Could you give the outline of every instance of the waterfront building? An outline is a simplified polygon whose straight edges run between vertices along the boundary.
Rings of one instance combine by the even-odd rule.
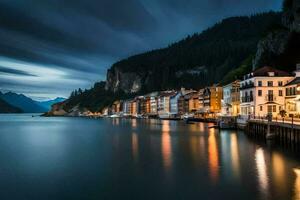
[[[289,117],[295,117],[299,118],[300,116],[300,64],[298,64],[295,72],[294,73],[294,78],[289,81],[285,86],[285,110],[287,113]]]
[[[289,73],[266,66],[256,70],[244,76],[244,77],[240,84],[240,89],[241,105],[240,103],[241,111],[241,115],[246,116],[265,116],[270,113],[274,116],[278,114],[280,110],[284,108],[285,100],[284,93],[285,85],[292,77]]]
[[[141,113],[142,115],[146,115],[150,114],[151,109],[150,108],[150,97],[149,95],[145,95],[143,99],[142,97],[140,104],[141,104]]]
[[[194,90],[187,90],[183,88],[181,90],[181,94],[178,99],[178,114],[181,115],[188,114],[190,109],[189,108],[189,103],[191,96],[191,94],[197,92]]]
[[[225,86],[223,86],[223,90],[222,109],[222,115],[225,116],[236,116],[240,114],[240,81],[238,80],[235,81]]]
[[[210,92],[210,113],[212,113],[216,114],[221,112],[221,101],[223,97],[223,89],[222,87],[217,85],[214,85],[209,88]]]
[[[150,114],[148,115],[152,116],[156,116],[158,113],[157,114],[158,104],[158,97],[159,93],[158,92],[154,92],[149,95],[150,97]]]
[[[199,91],[199,112],[203,114],[203,115],[216,114],[221,113],[221,104],[223,96],[223,89],[222,87],[217,85],[212,85],[214,86],[204,88]]]
[[[118,114],[123,110],[122,107],[122,102],[120,101],[115,101],[112,106],[111,110],[112,114]]]
[[[197,91],[193,92],[188,95],[189,97],[188,105],[188,109],[189,113],[197,113],[195,112],[199,111],[200,107],[199,94],[199,92],[195,92]]]
[[[122,104],[123,108],[123,114],[127,116],[131,114],[131,101],[133,100],[127,100],[123,101],[123,106]]]
[[[179,115],[179,99],[182,95],[182,92],[181,91],[179,92],[174,93],[174,95],[170,96],[170,115],[174,117],[178,117]]]
[[[108,116],[109,114],[109,109],[110,108],[106,107],[101,111],[103,112],[101,112],[103,116]]]
[[[170,100],[171,96],[173,96],[177,93],[174,91],[163,91],[165,92],[161,92],[158,98],[158,114],[160,118],[170,118]]]
[[[137,115],[137,101],[138,100],[134,99],[129,103],[131,104],[130,115],[136,117]]]

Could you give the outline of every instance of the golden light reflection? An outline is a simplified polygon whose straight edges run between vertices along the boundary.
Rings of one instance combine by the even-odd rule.
[[[274,176],[274,183],[276,184],[276,188],[280,189],[284,189],[282,188],[286,187],[285,169],[285,165],[283,157],[279,154],[278,153],[274,153],[272,156],[272,165]]]
[[[120,119],[118,118],[113,118],[113,122],[112,120],[113,125],[119,125]]]
[[[293,169],[293,170],[296,175],[296,177],[294,187],[294,195],[293,199],[296,200],[300,200],[300,169],[296,168]]]
[[[237,139],[237,135],[235,134],[231,134],[231,156],[232,160],[231,158],[233,169],[233,175],[234,173],[236,177],[239,177],[240,173],[240,169],[239,152],[238,143]]]
[[[204,123],[199,123],[199,126],[200,132],[204,132],[205,131],[205,127]]]
[[[131,121],[131,124],[133,128],[136,128],[137,126],[137,120],[133,118]]]
[[[165,121],[167,120],[163,121],[162,122],[162,152],[163,164],[165,169],[170,169],[172,162],[172,157],[171,159],[172,154],[171,149],[171,145],[170,128],[170,121]]]
[[[256,166],[257,167],[259,183],[261,191],[263,195],[263,198],[267,198],[268,190],[268,183],[267,169],[264,154],[264,152],[262,148],[258,148],[260,149],[257,149],[255,154]]]
[[[135,133],[133,133],[132,136],[132,152],[134,160],[137,160],[138,158],[138,152],[139,148],[138,141],[138,135]]]
[[[166,120],[163,120],[162,123],[162,132],[164,133],[168,133],[169,135],[170,129],[170,121]]]
[[[209,169],[211,176],[212,181],[215,182],[217,181],[219,174],[219,158],[217,144],[215,133],[215,129],[210,129],[209,133],[208,142],[208,155]]]

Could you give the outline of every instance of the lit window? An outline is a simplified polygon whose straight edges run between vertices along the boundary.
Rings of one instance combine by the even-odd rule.
[[[268,72],[268,75],[271,76],[275,76],[275,73],[273,72]]]
[[[269,81],[267,82],[268,86],[269,87],[273,87],[273,81]]]

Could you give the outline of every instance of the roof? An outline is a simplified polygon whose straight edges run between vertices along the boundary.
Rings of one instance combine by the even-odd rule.
[[[260,68],[254,71],[253,70],[253,75],[256,76],[260,76],[264,77],[265,76],[269,76],[268,72],[274,72],[274,76],[280,77],[293,76],[290,73],[276,69],[269,66],[265,66],[265,67]]]
[[[159,96],[162,97],[168,97],[173,96],[177,94],[177,91],[162,91]]]
[[[300,77],[297,77],[291,81],[285,85],[288,86],[298,84],[300,84]]]

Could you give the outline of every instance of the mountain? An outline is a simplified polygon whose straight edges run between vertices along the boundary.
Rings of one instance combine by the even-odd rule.
[[[58,97],[52,100],[46,101],[41,101],[36,103],[41,107],[45,108],[47,111],[50,110],[52,105],[58,103],[65,101],[67,99],[60,97]]]
[[[196,89],[208,85],[222,81],[225,75],[242,65],[249,57],[251,58],[256,54],[258,42],[274,27],[282,27],[281,23],[282,13],[270,12],[251,16],[237,17],[233,17],[225,19],[199,34],[195,34],[169,46],[169,47],[148,52],[127,58],[116,63],[107,71],[107,78],[106,89],[116,92],[120,89],[126,93],[134,93],[138,92],[145,93],[155,90],[164,90],[170,88],[178,88],[183,87]],[[250,70],[253,64],[250,63]]]
[[[13,106],[8,103],[2,99],[0,99],[0,113],[22,113],[22,110],[19,108]]]
[[[67,111],[76,106],[87,108],[92,111],[99,111],[105,106],[109,105],[113,100],[128,98],[136,94],[143,94],[154,91],[184,87],[197,89],[215,83],[222,82],[226,83],[251,70],[252,68],[252,60],[256,53],[257,49],[257,45],[261,38],[267,35],[272,27],[280,26],[282,14],[277,12],[269,12],[250,16],[234,17],[228,18],[200,33],[195,34],[184,39],[165,48],[152,51],[130,57],[113,64],[111,68],[107,71],[107,81],[96,83],[93,88],[84,91],[80,90],[74,91],[66,102],[60,105]]]
[[[26,96],[22,94],[18,94],[11,92],[7,92],[9,93],[0,93],[0,98],[8,103],[13,106],[21,109],[23,112],[28,113],[41,113],[46,112],[49,110],[45,108],[40,106],[37,102]]]
[[[257,68],[261,66],[267,65],[283,70],[287,71],[291,71],[295,70],[295,64],[300,63],[300,53],[299,55],[300,47],[300,0],[285,0],[283,6],[282,26],[278,27],[273,27],[273,30],[267,35],[259,41],[257,51],[255,57],[253,61],[253,67]]]
[[[195,34],[184,39],[165,48],[152,51],[130,57],[113,64],[111,68],[107,71],[107,80],[102,82],[97,83],[90,89],[83,91],[81,89],[73,91],[70,98],[55,107],[58,110],[69,112],[74,108],[88,109],[92,111],[100,111],[117,99],[125,99],[140,94],[145,94],[149,92],[168,89],[174,89],[182,87],[197,89],[216,83],[226,84],[236,79],[249,72],[254,68],[258,68],[265,65],[270,65],[276,68],[287,68],[284,70],[293,71],[297,62],[300,63],[300,35],[299,37],[300,23],[299,0],[285,0],[283,12],[271,12],[248,16],[235,17],[227,18],[199,34]]]

